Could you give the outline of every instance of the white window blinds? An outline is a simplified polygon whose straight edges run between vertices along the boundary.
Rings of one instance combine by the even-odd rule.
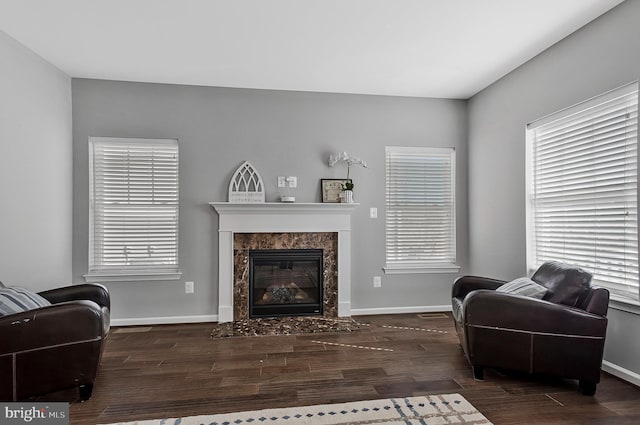
[[[403,269],[407,271],[423,269],[456,269],[455,216],[455,150],[450,148],[392,147],[386,147],[386,272]]]
[[[156,139],[97,138],[90,138],[90,199],[91,203],[89,253],[89,275],[159,275],[178,273],[178,140]]]
[[[545,261],[556,260],[571,263],[582,267],[594,274],[594,283],[608,288],[613,295],[638,300],[637,138],[638,106],[638,83],[608,93],[528,125],[528,246],[528,265],[532,270]]]

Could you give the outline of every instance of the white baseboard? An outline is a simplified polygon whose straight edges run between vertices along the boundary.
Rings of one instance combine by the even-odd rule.
[[[338,302],[338,316],[341,317],[350,317],[352,314],[351,307],[351,303],[352,302],[349,301],[345,302]]]
[[[439,306],[421,306],[399,307],[366,308],[360,309],[351,309],[351,316],[386,314],[398,314],[421,313],[444,312],[452,312],[452,305],[441,305]]]
[[[603,359],[602,366],[602,370],[611,374],[621,379],[631,383],[637,386],[640,386],[640,374],[634,372],[607,361]]]
[[[222,323],[227,322],[233,322],[234,310],[233,306],[221,305],[218,307],[218,311],[217,320]]]
[[[111,326],[131,326],[152,325],[209,322],[218,322],[218,315],[197,315],[193,316],[178,316],[156,317],[147,317],[124,319],[111,319]],[[351,315],[354,316],[384,314],[400,314],[421,313],[444,312],[449,312],[452,310],[451,305],[442,305],[440,306],[421,306],[399,307],[370,308],[358,309],[351,309]]]
[[[111,319],[111,326],[129,326],[150,325],[171,324],[190,323],[213,322],[218,322],[218,315],[195,315],[193,316],[178,316],[156,317],[147,317],[124,319]]]

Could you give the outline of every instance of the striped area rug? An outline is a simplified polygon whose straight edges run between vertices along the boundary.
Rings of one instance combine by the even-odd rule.
[[[480,425],[492,425],[487,419],[459,394],[441,394],[426,396],[373,400],[354,402],[251,411],[223,414],[149,420],[122,423],[118,425],[255,425],[259,424],[280,425],[354,425],[362,424],[411,425],[467,424]]]

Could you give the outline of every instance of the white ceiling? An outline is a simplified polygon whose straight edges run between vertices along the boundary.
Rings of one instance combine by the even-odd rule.
[[[468,98],[534,56],[616,5],[623,0],[0,0],[0,29],[73,77],[214,86],[448,98]]]

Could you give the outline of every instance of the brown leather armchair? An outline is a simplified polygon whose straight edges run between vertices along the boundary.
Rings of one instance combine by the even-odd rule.
[[[550,375],[579,380],[580,392],[586,395],[593,395],[600,377],[607,323],[609,292],[605,289],[590,286],[591,275],[579,268],[556,262],[546,262],[536,271],[531,279],[547,288],[548,292],[540,299],[495,291],[506,281],[472,276],[464,276],[457,279],[453,285],[452,294],[455,327],[462,347],[477,379],[483,379],[484,368],[498,368],[536,374]]]
[[[110,316],[110,298],[107,289],[103,285],[82,284],[39,292],[41,296],[48,300],[53,305],[0,317],[0,401],[15,401],[77,387],[82,401],[90,398],[103,349],[103,344],[109,330]]]

